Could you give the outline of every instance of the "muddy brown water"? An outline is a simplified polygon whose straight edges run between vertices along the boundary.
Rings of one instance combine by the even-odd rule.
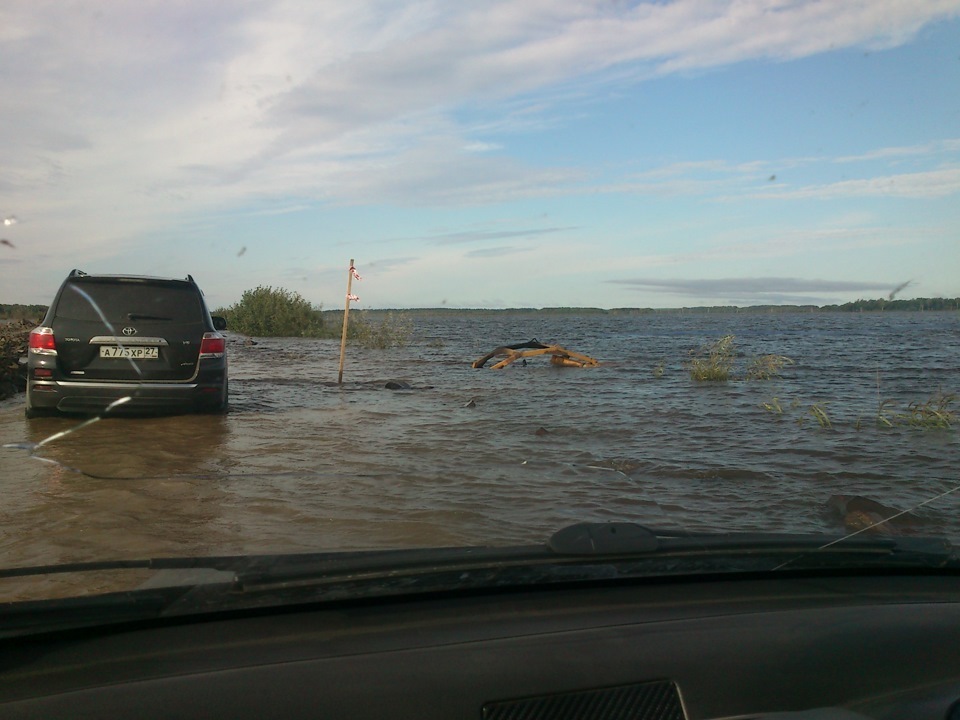
[[[691,530],[843,531],[826,502],[833,493],[866,496],[893,508],[914,508],[912,531],[959,539],[958,431],[877,426],[878,400],[891,400],[888,410],[960,390],[960,319],[956,313],[688,314],[634,316],[502,314],[416,316],[410,344],[390,351],[349,348],[343,385],[336,384],[339,342],[303,339],[258,339],[255,346],[234,335],[230,340],[231,409],[226,415],[103,419],[81,428],[79,418],[24,419],[21,396],[0,403],[0,559],[3,567],[124,558],[340,549],[542,542],[556,529],[581,520],[630,520],[653,526]],[[777,380],[695,384],[683,367],[692,348],[734,333],[737,375],[758,355],[775,352],[794,359]],[[471,368],[470,363],[498,345],[535,338],[597,357],[604,365],[591,369],[554,368],[543,357],[499,371]],[[812,405],[825,409],[832,427],[821,427]],[[405,382],[412,389],[386,390],[389,380]],[[40,445],[57,432],[74,431]]]

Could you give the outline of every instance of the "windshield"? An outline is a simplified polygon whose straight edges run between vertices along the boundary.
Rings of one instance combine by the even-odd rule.
[[[824,545],[846,537],[932,537],[960,543],[960,415],[960,92],[960,5],[954,2],[541,2],[287,4],[51,3],[13,0],[0,7],[3,161],[0,165],[0,447],[0,569],[157,558],[536,544],[575,522],[634,522],[661,533],[816,533]],[[98,594],[132,583],[106,572],[4,578],[2,599]],[[180,280],[170,285],[94,279],[117,274]]]
[[[167,285],[156,283],[128,283],[112,281],[73,282],[66,287],[55,306],[55,317],[62,319],[98,322],[106,321],[120,325],[139,318],[184,322],[202,322],[204,312],[197,295],[189,286]]]

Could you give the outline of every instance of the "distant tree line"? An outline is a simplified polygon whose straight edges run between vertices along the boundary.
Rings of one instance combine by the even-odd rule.
[[[840,305],[831,305],[823,306],[820,310],[829,311],[858,312],[887,311],[931,311],[960,310],[960,298],[917,298],[906,300],[890,300],[881,298],[872,300],[860,300]]]
[[[675,308],[652,308],[626,307],[606,309],[591,307],[506,308],[502,309],[437,307],[401,310],[405,315],[512,314],[582,315],[586,314],[641,315],[660,313],[740,313],[817,312],[938,311],[960,310],[960,298],[938,298],[901,300],[873,299],[821,306],[811,305],[702,306]],[[338,336],[339,320],[332,317],[333,322],[324,322],[324,316],[342,315],[342,311],[323,311],[321,307],[312,305],[298,294],[284,289],[263,286],[245,292],[241,302],[227,308],[219,308],[213,313],[227,317],[232,329],[251,335],[286,335],[290,333],[301,336],[326,337]],[[26,320],[39,322],[48,308],[44,304],[0,304],[0,320]],[[399,312],[389,309],[363,311],[370,316]]]
[[[507,308],[503,309],[475,308],[429,308],[407,309],[402,312],[412,315],[451,315],[464,314],[483,315],[512,314],[563,315],[588,315],[593,314],[614,315],[683,314],[708,313],[712,314],[763,313],[861,312],[886,311],[931,311],[960,310],[960,298],[916,298],[909,300],[889,300],[885,299],[859,300],[849,303],[820,306],[814,305],[763,305],[741,306],[732,305],[712,306],[693,306],[673,308],[655,308],[623,307],[607,309],[588,307]],[[389,310],[368,310],[369,313],[383,313]]]
[[[9,320],[30,320],[39,322],[46,312],[48,306],[42,305],[8,304],[0,304],[0,319]]]

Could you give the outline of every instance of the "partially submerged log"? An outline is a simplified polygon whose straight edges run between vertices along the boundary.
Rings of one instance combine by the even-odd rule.
[[[524,343],[500,346],[472,363],[472,368],[481,368],[491,359],[495,357],[504,357],[504,359],[491,366],[491,369],[501,369],[518,360],[544,355],[551,355],[551,364],[568,367],[594,367],[600,364],[597,360],[586,355],[568,350],[558,345],[546,345],[534,339]]]

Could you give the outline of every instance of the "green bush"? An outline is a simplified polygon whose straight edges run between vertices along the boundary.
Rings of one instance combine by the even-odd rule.
[[[258,286],[256,289],[244,291],[240,302],[225,309],[218,309],[214,314],[222,315],[227,319],[228,329],[251,336],[264,337],[324,337],[329,334],[325,332],[321,309],[313,305],[297,293],[280,288]]]

